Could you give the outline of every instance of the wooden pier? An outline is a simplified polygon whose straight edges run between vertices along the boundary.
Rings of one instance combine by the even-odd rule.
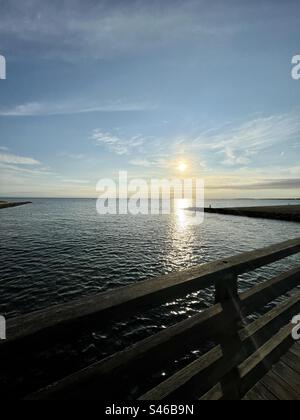
[[[215,287],[215,305],[206,310],[141,341],[86,368],[26,396],[27,400],[70,400],[81,399],[116,400],[120,390],[126,390],[126,380],[137,381],[162,369],[170,362],[196,348],[206,339],[213,343],[209,351],[153,387],[142,392],[138,400],[211,400],[300,399],[299,345],[292,338],[292,331],[295,326],[291,322],[292,318],[300,313],[300,266],[271,279],[264,279],[246,292],[239,293],[239,276],[296,254],[300,253],[300,237],[262,249],[223,259],[188,270],[149,280],[70,303],[7,321],[7,340],[0,343],[1,358],[12,364],[11,353],[35,346],[47,347],[48,343],[62,335],[79,333],[92,325],[99,325],[109,319],[121,320],[186,296],[191,293],[213,286]],[[248,315],[258,312],[263,313],[250,323]]]
[[[299,400],[300,388],[300,344],[296,343],[285,356],[284,355],[278,363],[274,365],[268,374],[264,376],[252,390],[248,392],[244,399],[245,400]]]

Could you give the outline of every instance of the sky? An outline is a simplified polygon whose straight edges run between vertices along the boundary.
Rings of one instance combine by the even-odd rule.
[[[185,175],[205,179],[207,198],[287,198],[300,197],[300,81],[291,77],[293,55],[300,54],[300,4],[298,0],[226,0],[51,0],[0,0],[0,54],[6,58],[7,78],[0,81],[0,197],[95,197],[97,180],[104,178],[116,178],[119,171],[128,171],[129,177],[150,179],[179,176],[178,167],[181,161],[188,166]]]

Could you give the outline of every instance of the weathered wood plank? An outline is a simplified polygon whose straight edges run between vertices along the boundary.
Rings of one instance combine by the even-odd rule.
[[[290,324],[280,330],[277,334],[264,345],[261,347],[238,367],[240,376],[241,379],[245,378],[249,373],[262,363],[275,351],[287,340],[291,340],[292,325]]]
[[[213,374],[209,374],[211,381],[219,380],[225,376],[228,372],[230,375],[230,370],[239,363],[239,359],[245,358],[252,350],[254,341],[258,346],[259,342],[257,335],[261,330],[267,327],[288,311],[294,308],[295,304],[299,304],[300,298],[300,293],[299,293],[269,312],[240,332],[240,340],[237,349],[232,349],[231,354],[224,354],[227,350],[225,345],[223,348],[219,346],[214,349],[207,355],[202,356],[201,358],[175,374],[141,397],[142,400],[161,400],[169,396],[182,387],[202,374],[204,370],[220,361],[220,365],[215,365]],[[221,348],[223,352],[223,359],[212,360],[210,355],[217,351]],[[227,384],[226,389],[226,394],[230,390]],[[241,355],[237,350],[243,348]],[[235,361],[230,360],[233,356]],[[288,330],[292,331],[290,325]],[[247,342],[252,345],[247,346]],[[206,357],[207,359],[205,364]]]
[[[172,357],[175,357],[177,352],[200,339],[204,338],[206,333],[209,338],[215,333],[227,331],[227,321],[224,317],[223,307],[219,304],[200,314],[195,316],[138,343],[131,347],[85,369],[30,397],[34,399],[50,399],[76,392],[81,388],[84,389],[95,380],[99,382],[105,382],[105,376],[111,377],[124,371],[143,369],[144,373],[152,364],[155,359],[155,366],[158,370],[161,363],[162,367],[164,362],[169,360],[169,352],[172,351]],[[214,370],[214,374],[210,375],[212,380],[218,380],[238,363],[253,351],[253,342],[260,344],[259,335],[263,329],[267,329],[268,334],[273,334],[272,324],[280,317],[289,312],[299,302],[300,294],[296,294],[262,317],[240,332],[240,337],[242,349],[242,354],[236,356],[235,360],[219,360],[219,364]],[[156,399],[165,398],[167,394],[171,393],[198,376],[211,364],[214,355],[219,354],[219,347],[208,354],[208,361],[204,360],[206,356],[197,361],[163,383],[156,389],[151,391],[146,397],[150,399]]]
[[[264,399],[273,400],[272,395],[275,395],[277,399],[282,400],[299,400],[300,396],[300,375],[287,365],[283,361],[286,356],[284,356],[279,362],[275,364],[272,368],[260,381],[251,391],[247,393],[246,397],[244,399],[252,400],[257,399],[259,400]],[[266,388],[269,395],[265,394]]]
[[[263,282],[240,295],[241,306],[244,313],[250,313],[255,311],[289,291],[295,287],[299,285],[300,279],[300,267],[296,267],[296,268],[289,271],[270,280]]]
[[[293,296],[275,307],[275,308],[268,312],[266,314],[242,329],[239,333],[241,341],[245,341],[249,337],[250,337],[269,326],[273,322],[277,320],[285,320],[290,314],[294,314],[300,307],[300,291]]]
[[[208,353],[201,357],[196,360],[185,368],[181,370],[162,383],[139,398],[139,400],[161,400],[169,396],[173,392],[181,387],[190,381],[197,375],[204,371],[218,361],[223,357],[223,353],[221,347],[217,346]]]
[[[220,344],[222,348],[224,360],[229,360],[233,358],[233,355],[239,354],[241,342],[238,332],[239,332],[239,326],[241,319],[241,304],[238,292],[238,277],[233,273],[226,278],[224,282],[216,283],[216,301],[221,301],[224,308],[224,317],[228,319],[228,324],[220,337]],[[222,388],[223,394],[225,394],[227,399],[234,400],[239,399],[239,384],[238,379],[236,376],[236,370],[228,370],[228,372],[224,372],[222,379]]]
[[[291,351],[289,352],[280,359],[288,366],[293,370],[299,374],[300,374],[300,358],[296,357]]]
[[[155,361],[155,368],[159,369],[164,363],[169,361],[171,351],[174,358],[184,349],[186,349],[188,345],[192,345],[201,341],[205,335],[209,336],[214,329],[219,328],[222,324],[222,318],[223,310],[221,305],[216,305],[202,313],[183,321],[144,340],[99,362],[92,365],[87,368],[68,377],[29,397],[29,399],[51,399],[55,398],[66,397],[70,394],[78,392],[80,393],[80,389],[86,389],[89,385],[95,381],[105,383],[107,377],[112,377],[120,373],[125,369],[132,372],[140,371],[144,373],[153,368],[153,361]]]
[[[0,347],[7,346],[19,340],[30,338],[39,334],[45,335],[54,334],[61,330],[68,331],[68,327],[72,324],[72,330],[89,322],[94,318],[98,320],[117,319],[161,304],[194,291],[210,286],[230,274],[234,273],[238,275],[258,268],[294,254],[300,252],[300,238],[258,250],[223,259],[216,262],[202,265],[186,271],[140,282],[132,285],[67,304],[56,306],[46,310],[7,321],[7,340],[0,343]]]
[[[290,350],[290,352],[291,352],[296,355],[296,356],[300,358],[300,346],[297,342]]]
[[[199,399],[202,401],[218,401],[222,399],[223,397],[223,391],[221,383],[219,383],[216,385],[202,397]]]
[[[300,375],[289,367],[283,362],[279,362],[273,367],[272,371],[290,386],[298,396],[299,398],[300,396]]]
[[[285,400],[289,401],[292,400],[294,401],[299,400],[299,396],[293,391],[293,389],[278,376],[273,372],[271,370],[261,381],[261,383],[273,394],[280,400]]]
[[[243,399],[243,400],[254,401],[271,401],[278,400],[262,383],[258,383],[255,387],[250,390]]]
[[[215,303],[218,304],[218,303],[233,302],[237,301],[239,299],[238,288],[238,277],[235,273],[231,273],[222,278],[222,280],[216,282],[215,287]]]

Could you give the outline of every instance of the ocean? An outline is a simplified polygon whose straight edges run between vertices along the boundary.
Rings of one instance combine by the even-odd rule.
[[[118,216],[114,215],[100,216],[96,211],[96,199],[31,199],[33,205],[0,210],[0,262],[1,266],[0,289],[0,314],[9,317],[27,313],[109,290],[150,278],[263,247],[300,236],[300,227],[297,223],[211,214],[206,214],[204,223],[198,226],[191,223],[192,214],[179,206],[172,214],[160,216]],[[46,364],[44,359],[39,357],[32,362],[33,369],[20,379],[17,372],[13,381],[18,384],[24,381],[28,384],[36,383],[38,377],[41,385],[46,384],[98,360],[162,329],[209,307],[214,301],[214,290],[208,289],[166,304],[162,307],[98,330],[91,330],[67,343],[53,343],[53,348],[49,345]],[[240,277],[239,287],[242,292],[257,283],[299,265],[299,254]],[[258,201],[252,200],[222,201],[210,200],[207,204],[213,207],[300,204],[300,201]],[[185,362],[205,351],[207,344],[189,354]]]
[[[152,277],[188,268],[193,266],[297,237],[300,235],[300,224],[287,222],[206,214],[204,223],[200,225],[191,224],[191,214],[181,208],[169,215],[148,216],[114,215],[99,216],[96,210],[96,201],[92,199],[31,199],[32,205],[10,209],[0,210],[0,262],[1,266],[0,289],[0,313],[9,316],[26,313],[88,295],[98,293]],[[207,203],[215,207],[296,204],[300,202],[240,200],[232,201],[212,200]],[[247,288],[251,279],[246,275],[241,284],[242,289]]]

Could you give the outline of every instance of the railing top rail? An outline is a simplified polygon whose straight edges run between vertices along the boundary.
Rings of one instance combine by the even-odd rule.
[[[66,304],[56,306],[24,316],[9,320],[7,327],[7,341],[0,343],[0,346],[9,344],[18,340],[30,337],[45,331],[49,332],[59,327],[63,327],[70,324],[75,325],[97,316],[98,320],[109,318],[118,318],[133,314],[139,310],[154,307],[197,290],[200,290],[213,285],[231,275],[239,275],[259,268],[300,252],[300,237],[282,243],[217,261],[195,267],[189,270],[143,281],[131,285]]]

